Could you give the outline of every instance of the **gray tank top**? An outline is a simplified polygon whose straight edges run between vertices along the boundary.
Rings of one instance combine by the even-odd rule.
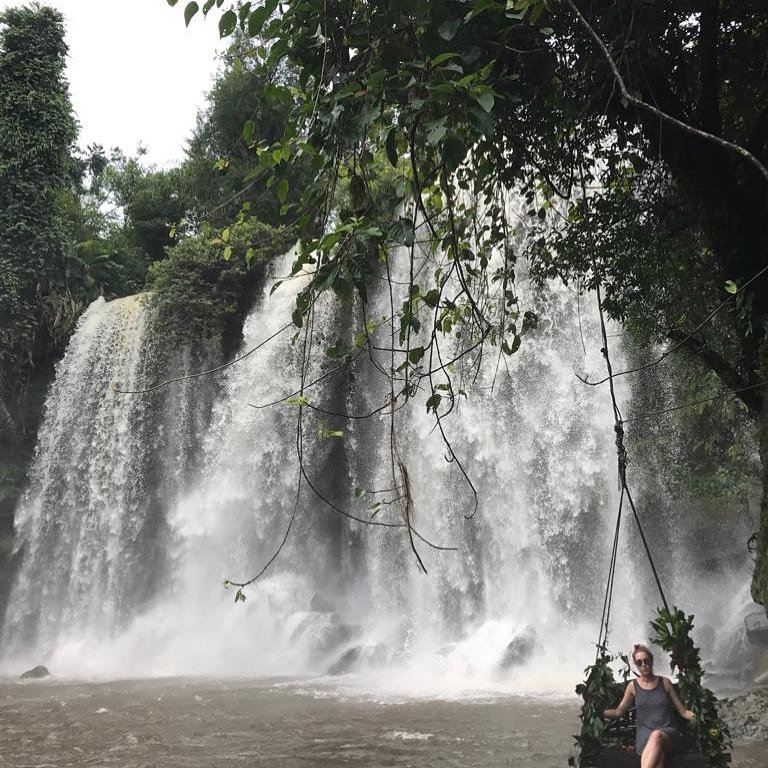
[[[641,754],[651,733],[657,729],[667,733],[674,741],[680,734],[675,722],[673,705],[665,689],[662,677],[658,677],[656,686],[649,690],[644,689],[634,680],[634,685],[636,708],[636,753]]]

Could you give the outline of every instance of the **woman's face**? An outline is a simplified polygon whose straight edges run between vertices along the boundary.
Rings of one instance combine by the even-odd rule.
[[[642,676],[649,676],[652,674],[653,666],[653,660],[646,651],[638,651],[634,658],[635,665]]]

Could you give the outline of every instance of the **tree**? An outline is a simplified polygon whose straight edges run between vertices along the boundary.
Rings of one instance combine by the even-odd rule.
[[[271,144],[281,138],[289,110],[285,100],[274,99],[275,93],[282,95],[283,90],[275,87],[290,85],[296,79],[287,71],[272,72],[267,76],[257,68],[253,59],[254,42],[241,32],[235,36],[233,45],[222,57],[223,65],[207,97],[207,107],[199,114],[183,166],[184,182],[190,201],[190,213],[197,220],[205,220],[214,226],[224,226],[236,216],[243,202],[249,203],[251,215],[268,224],[275,225],[280,221],[280,210],[284,203],[277,191],[266,186],[266,179],[252,147],[260,142]],[[293,188],[300,191],[311,178],[306,165],[294,167]],[[294,202],[297,196],[294,192],[288,201]]]
[[[582,290],[601,287],[606,311],[654,340],[662,340],[698,359],[744,402],[757,423],[764,487],[753,589],[755,599],[768,605],[768,404],[763,387],[768,377],[768,170],[768,82],[762,73],[768,40],[768,8],[759,0],[676,0],[672,2],[545,0],[306,0],[286,6],[267,0],[261,5],[205,2],[203,12],[222,7],[219,24],[223,36],[239,27],[265,42],[253,55],[266,74],[288,61],[298,71],[298,87],[281,93],[292,109],[282,141],[256,148],[259,161],[277,183],[287,183],[284,160],[310,155],[318,175],[301,199],[298,220],[306,231],[319,220],[328,231],[322,238],[306,235],[295,268],[312,270],[315,282],[298,298],[298,325],[319,291],[349,284],[362,294],[378,268],[372,252],[385,262],[391,243],[412,247],[417,226],[428,231],[437,265],[432,281],[413,282],[399,316],[400,399],[425,382],[438,426],[457,396],[440,360],[440,335],[459,328],[467,350],[494,343],[511,355],[536,318],[523,312],[514,289],[516,258],[524,250],[540,276],[558,275]],[[403,170],[402,204],[411,208],[384,229],[367,220],[368,175],[376,146]],[[351,179],[354,214],[334,225],[329,218],[328,193],[341,173]],[[530,231],[518,249],[504,189],[521,193]],[[428,346],[410,349],[410,335],[426,316],[433,330]],[[199,8],[192,2],[186,6],[187,22]]]
[[[64,231],[62,220],[61,195],[72,182],[73,170],[70,153],[77,131],[64,74],[66,49],[62,16],[55,10],[36,5],[9,9],[0,14],[0,192],[0,471],[6,480],[13,472],[14,457],[28,430],[34,433],[34,424],[27,424],[27,397],[37,372],[47,366],[52,330],[46,319],[45,306],[63,269]],[[4,493],[3,508],[14,497]]]

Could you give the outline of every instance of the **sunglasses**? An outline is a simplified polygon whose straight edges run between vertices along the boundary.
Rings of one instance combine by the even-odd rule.
[[[639,667],[647,666],[651,666],[652,662],[650,658],[641,658],[635,660],[636,665]]]

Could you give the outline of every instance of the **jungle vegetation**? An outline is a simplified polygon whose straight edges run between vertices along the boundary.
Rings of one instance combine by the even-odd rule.
[[[246,121],[244,134],[272,183],[288,193],[292,162],[310,157],[316,176],[297,204],[282,211],[304,239],[293,271],[310,270],[314,281],[298,299],[295,321],[301,327],[320,291],[365,292],[393,245],[406,246],[416,260],[415,239],[428,240],[438,267],[410,285],[410,297],[398,311],[400,373],[396,396],[405,399],[423,387],[438,426],[458,396],[440,355],[443,338],[459,329],[467,349],[499,348],[512,355],[537,318],[520,305],[515,289],[516,265],[524,255],[538,278],[559,278],[581,292],[600,287],[603,310],[649,344],[661,344],[712,372],[750,414],[761,460],[762,514],[755,540],[754,599],[768,604],[768,409],[766,405],[768,304],[768,78],[768,8],[759,0],[597,0],[305,0],[232,3],[212,0],[182,4],[187,25],[199,13],[216,15],[222,37],[239,31],[256,39],[247,56],[268,78],[288,65],[298,74],[296,86],[274,84],[265,96],[290,108],[281,140],[259,145]],[[384,227],[367,214],[375,206],[369,179],[382,152],[400,172],[400,211]],[[339,179],[349,179],[353,203],[347,217],[333,219],[328,202]],[[517,242],[507,202],[511,189],[525,201],[526,238]],[[429,344],[411,347],[409,338],[424,322],[431,330]]]
[[[272,141],[282,133],[282,112],[264,108],[259,74],[236,66],[234,54],[224,59],[192,133],[184,161],[174,168],[159,169],[146,165],[143,147],[130,156],[118,147],[77,146],[78,129],[65,76],[65,29],[60,12],[40,5],[13,7],[0,13],[0,570],[10,549],[14,509],[33,450],[48,383],[82,312],[98,296],[109,299],[150,289],[164,335],[176,345],[208,337],[219,339],[223,355],[238,345],[241,324],[262,273],[261,265],[293,244],[293,234],[274,228],[280,203],[277,191],[268,189],[262,179],[250,180],[247,192],[239,192],[243,180],[256,163],[231,137],[241,135],[244,116],[262,110],[258,135]],[[254,204],[246,220],[234,221],[239,210]],[[234,146],[229,156],[223,147]]]
[[[732,391],[689,423],[721,434],[703,447],[715,492],[752,472],[749,438],[729,421],[749,421],[760,450],[763,495],[753,595],[768,602],[768,412],[765,407],[768,238],[768,78],[768,10],[760,0],[599,1],[559,0],[298,0],[292,3],[208,1],[181,3],[187,25],[199,14],[216,14],[221,35],[233,41],[179,168],[157,171],[118,149],[76,148],[77,129],[64,78],[64,29],[58,12],[36,6],[12,9],[0,16],[0,471],[2,525],[7,530],[53,366],[85,305],[99,295],[110,298],[153,287],[163,321],[177,343],[222,333],[232,349],[263,263],[300,238],[294,272],[309,271],[313,279],[297,301],[294,324],[308,333],[315,299],[324,291],[365,302],[372,282],[386,269],[393,245],[408,249],[412,266],[408,299],[393,313],[392,404],[423,396],[439,427],[461,394],[443,354],[458,333],[470,369],[485,354],[513,355],[537,325],[537,314],[519,300],[515,282],[524,258],[537,280],[560,279],[584,295],[600,286],[604,311],[650,348],[671,345],[681,369],[709,372],[706,384],[716,396]],[[363,323],[351,348],[328,350],[343,361],[371,342],[372,325]],[[744,448],[722,475],[720,458],[732,434]],[[428,343],[411,341],[425,327]],[[418,273],[425,256],[432,268]]]

